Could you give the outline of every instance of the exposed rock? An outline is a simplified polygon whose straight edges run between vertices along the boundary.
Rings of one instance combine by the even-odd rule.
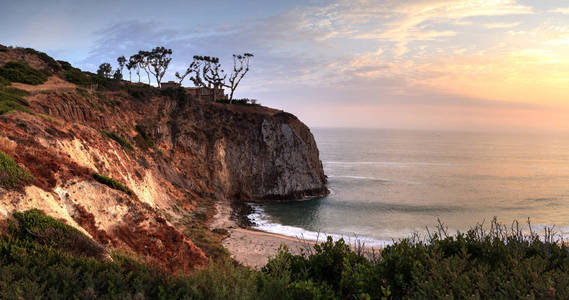
[[[261,106],[228,105],[197,100],[187,96],[183,99],[161,95],[159,90],[142,85],[122,83],[111,90],[88,90],[52,77],[45,85],[33,86],[18,84],[31,93],[26,98],[32,113],[12,112],[0,116],[0,150],[11,156],[35,178],[33,184],[22,191],[11,191],[0,188],[0,216],[5,217],[15,210],[38,208],[78,228],[100,242],[109,246],[125,248],[175,271],[184,271],[207,262],[206,254],[192,242],[192,237],[176,226],[178,221],[201,215],[196,204],[215,201],[275,201],[296,200],[327,195],[326,180],[315,141],[309,129],[293,115]],[[97,182],[91,176],[95,172],[115,179],[134,192],[132,196]],[[2,55],[0,59],[30,59],[31,66],[41,66],[41,62],[28,55]],[[144,96],[130,96],[129,89],[142,89]],[[114,140],[102,132],[115,134]]]

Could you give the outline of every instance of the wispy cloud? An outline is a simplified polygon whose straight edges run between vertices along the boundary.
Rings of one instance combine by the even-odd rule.
[[[487,28],[492,29],[498,29],[513,28],[518,26],[522,23],[520,22],[506,22],[502,23],[490,23],[483,25]]]
[[[550,10],[550,12],[555,13],[564,14],[569,15],[569,7],[565,7],[567,8],[558,8]]]
[[[314,101],[321,110],[323,102],[331,110],[350,103],[351,108],[376,106],[370,110],[379,114],[382,108],[388,111],[397,111],[404,116],[411,111],[428,111],[434,115],[443,112],[477,113],[495,118],[508,109],[517,111],[519,116],[527,116],[529,110],[541,111],[540,121],[553,104],[567,108],[566,97],[569,93],[569,47],[569,22],[548,18],[536,13],[533,7],[514,0],[494,1],[467,0],[407,1],[337,0],[298,7],[273,15],[189,29],[170,26],[166,23],[135,21],[121,22],[98,32],[100,37],[85,63],[90,65],[161,44],[175,49],[174,62],[167,77],[184,68],[194,54],[205,54],[228,58],[234,52],[251,51],[255,53],[254,66],[239,92],[250,97],[264,97],[267,104],[290,109],[310,118],[318,118],[318,114],[308,115],[305,103]],[[564,8],[544,12],[548,14],[564,13]]]

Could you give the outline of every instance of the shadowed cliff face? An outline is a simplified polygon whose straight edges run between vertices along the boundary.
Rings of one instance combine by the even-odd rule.
[[[0,186],[0,218],[8,217],[13,211],[37,208],[78,228],[103,244],[132,251],[173,271],[184,271],[207,263],[208,257],[215,254],[215,246],[223,236],[207,229],[208,220],[215,212],[214,201],[275,201],[296,200],[327,195],[326,182],[315,141],[309,129],[293,115],[261,106],[231,105],[200,101],[172,90],[165,91],[143,85],[124,82],[110,82],[104,87],[80,87],[65,81],[64,72],[51,70],[51,75],[45,84],[31,85],[12,82],[9,87],[27,91],[23,98],[27,112],[11,111],[0,115],[0,149],[34,178],[16,187]],[[24,60],[37,69],[49,69],[47,64],[20,49],[12,49],[0,54],[0,66],[9,61]],[[93,177],[94,172],[115,179],[132,192],[126,193],[99,182]],[[10,175],[0,169],[0,181]]]
[[[195,169],[196,164],[205,162],[208,182],[226,197],[236,200],[249,201],[268,201],[299,200],[308,197],[322,196],[327,194],[326,181],[315,142],[310,130],[293,115],[261,107],[243,107],[194,102],[173,115],[175,130],[169,130],[173,143],[172,159],[180,162],[182,168],[188,170]],[[162,138],[170,138],[163,134]]]

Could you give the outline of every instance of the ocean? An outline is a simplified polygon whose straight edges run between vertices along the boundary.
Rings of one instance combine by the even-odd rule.
[[[287,203],[253,204],[254,213],[249,216],[259,230],[312,240],[321,240],[327,235],[344,238],[351,242],[358,240],[370,246],[382,246],[417,233],[425,235],[427,226],[432,230],[439,219],[448,227],[450,232],[465,231],[478,223],[489,224],[493,217],[510,226],[514,219],[527,225],[528,217],[537,232],[545,226],[555,225],[556,231],[565,235],[569,229],[569,136],[551,135],[439,132],[397,130],[312,128],[318,146],[331,194],[325,198]]]

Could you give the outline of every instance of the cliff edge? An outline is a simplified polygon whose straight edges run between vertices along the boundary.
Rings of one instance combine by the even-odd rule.
[[[215,212],[215,201],[281,201],[323,196],[327,194],[326,181],[316,144],[308,127],[291,114],[257,105],[231,105],[194,99],[181,89],[159,89],[140,83],[106,79],[79,70],[32,49],[0,47],[0,218],[7,218],[15,211],[37,208],[78,228],[100,243],[109,247],[126,249],[173,270],[187,270],[206,263],[209,258],[223,251],[216,246],[224,235],[207,229],[207,222]]]

